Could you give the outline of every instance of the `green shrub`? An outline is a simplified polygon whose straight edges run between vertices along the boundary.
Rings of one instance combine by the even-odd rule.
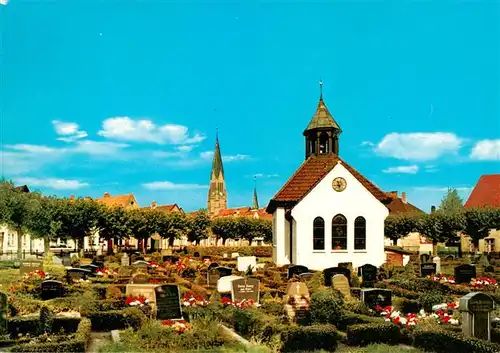
[[[349,326],[358,324],[379,323],[384,323],[383,319],[379,317],[373,317],[346,311],[345,310],[342,316],[336,325],[339,330],[345,331]]]
[[[347,327],[347,341],[349,345],[362,346],[374,343],[380,343],[395,344],[399,342],[401,337],[401,334],[398,326],[392,323],[384,322],[379,323],[359,324]]]
[[[141,326],[146,319],[145,316],[139,308],[126,308],[128,309],[100,312],[91,312],[86,314],[86,316],[91,322],[92,331],[107,331],[129,327],[136,329]]]
[[[54,317],[54,319],[52,325],[52,332],[54,333],[63,332],[67,334],[70,334],[76,332],[80,323],[82,319],[79,317]]]
[[[494,343],[472,338],[464,338],[461,334],[441,329],[426,330],[420,329],[415,329],[413,336],[413,346],[424,349],[424,350],[439,353],[447,353],[451,352],[460,353],[496,353],[500,351],[500,346]]]
[[[39,316],[30,316],[28,317],[17,317],[11,318],[8,322],[8,333],[14,337],[18,335],[27,335],[25,334],[35,335],[38,333],[39,325]]]
[[[420,302],[416,300],[404,298],[396,297],[395,296],[392,300],[393,305],[395,309],[404,313],[418,313],[421,309],[422,306]]]
[[[281,301],[277,301],[275,300],[273,301],[269,301],[263,302],[261,306],[261,310],[262,310],[268,314],[271,315],[275,316],[279,318],[284,317],[287,315],[285,310],[284,305]]]
[[[419,301],[423,308],[426,312],[432,312],[432,306],[443,303],[446,303],[452,299],[450,296],[437,292],[432,291],[434,292],[426,292],[422,293],[419,299]]]
[[[38,329],[39,334],[50,333],[52,332],[52,330],[54,315],[52,311],[48,308],[45,306],[43,306],[40,311],[39,330]]]
[[[80,322],[77,329],[74,340],[78,342],[83,342],[83,343],[86,348],[89,342],[90,342],[91,336],[91,323],[89,319],[85,318],[82,318]]]
[[[331,324],[336,325],[339,321],[342,316],[343,299],[340,295],[335,292],[331,290],[323,290],[312,294],[310,301],[310,314],[312,322],[322,324]]]
[[[293,352],[301,350],[306,350],[308,351],[324,349],[330,351],[334,351],[338,345],[339,335],[334,325],[314,325],[312,326],[282,326],[282,329],[280,333],[281,342],[282,342],[281,352]]]

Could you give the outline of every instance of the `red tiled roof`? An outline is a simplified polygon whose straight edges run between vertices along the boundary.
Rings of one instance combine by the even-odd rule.
[[[248,217],[253,217],[258,216],[255,218],[270,220],[272,219],[272,215],[268,214],[264,208],[256,210],[254,210],[250,207],[236,207],[238,208],[233,208],[220,210],[218,214],[214,217],[227,217],[231,216]]]
[[[491,174],[489,175],[482,175],[473,190],[469,197],[464,206],[465,208],[484,207],[490,206],[491,207],[500,207],[500,174]]]
[[[147,207],[143,207],[143,209],[155,209],[164,212],[168,213],[173,212],[177,209],[178,209],[178,211],[182,213],[184,212],[181,207],[180,207],[176,204],[168,204],[170,205],[151,206]]]
[[[107,195],[109,196],[105,196],[101,198],[96,198],[96,201],[100,203],[104,204],[108,206],[120,206],[124,207],[133,206],[138,206],[138,205],[133,194],[122,195],[112,196],[108,194]]]
[[[268,213],[272,213],[278,204],[288,204],[292,205],[297,203],[309,193],[339,162],[375,197],[381,201],[387,201],[391,199],[382,191],[339,157],[336,155],[327,154],[323,155],[314,155],[305,160],[299,168],[291,177],[278,193],[274,197],[269,204],[266,210]]]
[[[403,202],[403,200],[402,199],[398,197],[394,197],[387,206],[391,214],[412,213],[426,213],[412,204],[407,202]]]

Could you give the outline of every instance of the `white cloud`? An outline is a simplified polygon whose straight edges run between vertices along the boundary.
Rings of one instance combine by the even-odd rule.
[[[206,185],[194,184],[176,184],[169,181],[156,181],[158,182],[154,182],[146,183],[142,184],[143,187],[150,190],[181,190],[202,189],[206,189],[207,187]]]
[[[9,0],[0,0],[0,4],[3,5],[7,5],[8,1]]]
[[[78,141],[72,149],[68,149],[68,151],[73,152],[86,154],[93,155],[105,155],[109,156],[111,155],[115,155],[123,151],[123,149],[129,146],[129,145],[121,143],[107,142],[103,142],[88,140]]]
[[[193,150],[195,146],[191,145],[182,145],[184,146],[178,146],[177,149],[179,152],[189,152]]]
[[[500,138],[495,140],[484,140],[478,141],[471,151],[470,158],[474,160],[478,160],[485,161],[487,160],[496,161],[500,160]]]
[[[235,155],[222,155],[222,158],[223,162],[227,162],[228,163],[237,161],[248,160],[252,158],[248,155],[242,154],[237,154]],[[214,152],[212,151],[204,151],[200,153],[200,158],[203,160],[211,160],[213,157]]]
[[[31,187],[43,187],[58,190],[74,190],[84,188],[90,185],[87,183],[76,180],[61,179],[53,178],[49,178],[43,179],[28,177],[20,177],[15,179],[16,183],[21,184],[25,184]]]
[[[118,140],[133,141],[151,142],[159,144],[186,144],[197,143],[203,141],[205,137],[197,133],[191,136],[187,127],[182,125],[172,124],[168,124],[160,126],[155,125],[151,120],[134,120],[129,117],[114,117],[105,120],[102,125],[102,129],[97,133],[101,136]]]
[[[361,144],[361,146],[375,146],[375,144],[369,141],[363,141]]]
[[[272,174],[256,173],[258,174],[251,175],[251,177],[260,178],[275,178],[279,176],[278,174]]]
[[[63,136],[56,139],[65,142],[72,142],[77,140],[88,136],[86,132],[82,130],[79,130],[79,125],[73,122],[65,122],[57,120],[53,120],[52,123],[57,134]]]
[[[59,152],[60,150],[50,147],[42,145],[20,144],[15,144],[13,145],[5,145],[5,148],[17,151],[36,154],[51,154]]]
[[[382,171],[384,173],[406,174],[415,174],[418,172],[419,168],[417,165],[409,165],[411,166],[406,166],[390,167]]]
[[[439,132],[433,133],[391,133],[385,136],[377,145],[374,149],[378,155],[386,157],[391,157],[403,160],[407,160],[424,161],[437,159],[446,154],[456,154],[462,145],[464,140],[452,133]]]

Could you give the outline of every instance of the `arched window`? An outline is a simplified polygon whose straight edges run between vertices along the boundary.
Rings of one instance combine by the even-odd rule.
[[[355,219],[354,228],[354,249],[357,250],[365,250],[366,248],[366,222],[365,218],[360,216]]]
[[[325,248],[325,224],[323,218],[319,217],[318,217],[314,219],[313,226],[313,250],[324,250]]]
[[[332,220],[332,250],[347,250],[347,219],[343,215],[339,214],[334,216]]]
[[[322,154],[328,153],[329,148],[328,143],[329,145],[329,138],[327,134],[328,133],[322,132],[319,138],[319,153]]]

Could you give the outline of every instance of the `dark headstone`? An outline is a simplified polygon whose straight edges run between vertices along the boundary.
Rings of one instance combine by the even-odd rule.
[[[232,292],[231,291],[233,301],[252,300],[256,303],[260,302],[259,301],[260,289],[260,282],[258,279],[250,278],[241,278],[231,282]]]
[[[361,301],[365,303],[370,309],[375,309],[378,304],[383,307],[392,305],[392,291],[385,289],[361,289]]]
[[[495,308],[495,300],[486,294],[479,292],[472,292],[459,299],[459,308],[462,318],[462,333],[467,337],[474,337],[486,340],[491,340],[491,313]]]
[[[178,256],[173,256],[171,257],[171,261],[174,265],[175,264],[179,261],[180,257]]]
[[[300,280],[303,281],[309,281],[314,275],[314,273],[306,272],[308,273],[303,273],[299,275]]]
[[[180,301],[180,296],[179,289],[177,285],[162,285],[155,288],[156,306],[156,318],[159,320],[178,319],[182,319],[182,313]]]
[[[484,268],[484,272],[487,273],[493,273],[495,272],[495,268],[494,267],[490,265],[491,266],[487,266]]]
[[[358,268],[358,276],[362,277],[362,287],[371,287],[377,279],[377,267],[373,265],[369,264],[366,264]]]
[[[69,281],[77,281],[81,279],[86,281],[87,277],[92,273],[88,270],[87,270],[79,268],[71,268],[66,270],[67,277]]]
[[[426,263],[430,261],[431,257],[430,255],[426,254],[421,254],[420,257],[420,263]]]
[[[208,270],[212,270],[211,269],[219,267],[219,264],[215,262],[213,262],[208,266]]]
[[[220,277],[230,276],[232,273],[232,268],[226,267],[217,267],[216,269],[219,271]]]
[[[142,260],[138,260],[134,262],[133,261],[132,266],[139,268],[148,268],[149,264],[147,261]]]
[[[80,268],[88,270],[93,274],[96,274],[99,268],[97,265],[93,264],[87,264],[89,265],[84,265],[80,266]]]
[[[187,278],[194,279],[196,276],[196,270],[195,270],[192,268],[188,268],[184,270],[181,275],[182,278]]]
[[[6,293],[4,292],[0,292],[0,335],[2,335],[7,334],[8,328],[8,321],[7,317],[8,307],[8,297]]]
[[[199,258],[200,257],[200,253],[198,252],[194,252],[194,255],[192,255],[196,258]]]
[[[94,260],[92,264],[96,265],[99,269],[101,269],[105,267],[104,262],[105,261],[98,260]]]
[[[455,282],[458,283],[468,283],[472,280],[471,279],[476,277],[476,267],[468,264],[464,264],[457,266],[454,268],[454,272]]]
[[[350,283],[351,277],[351,272],[348,268],[342,267],[332,267],[323,270],[325,285],[325,286],[330,287],[332,286],[332,277],[337,274],[341,274],[348,278],[348,279]]]
[[[207,282],[209,286],[216,286],[219,279],[221,277],[219,271],[216,269],[218,268],[213,268],[207,271]]]
[[[420,266],[420,275],[421,277],[432,276],[436,274],[436,270],[437,266],[435,263],[421,263]]]
[[[62,297],[63,293],[63,286],[62,282],[53,280],[47,280],[41,283],[41,296],[42,300],[48,300],[56,298]]]
[[[300,265],[296,265],[294,266],[290,266],[288,269],[287,275],[287,279],[291,279],[294,275],[300,275],[300,274],[309,272],[309,271],[308,267]]]
[[[172,255],[166,255],[162,257],[162,261],[165,262],[172,262]]]

